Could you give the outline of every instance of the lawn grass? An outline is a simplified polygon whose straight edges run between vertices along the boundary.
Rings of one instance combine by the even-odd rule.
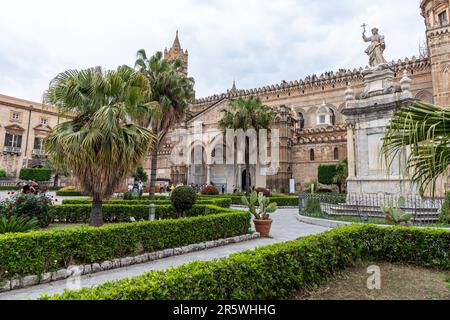
[[[450,287],[449,282],[450,272],[446,271],[441,271],[412,266],[388,263],[362,263],[352,268],[347,269],[336,276],[335,279],[325,285],[300,292],[295,297],[296,300],[450,300]],[[380,267],[381,271],[381,290],[369,290],[367,287],[367,280],[372,275],[367,273],[367,268],[373,265]]]
[[[384,225],[388,225],[384,218],[377,218],[369,217],[367,221],[364,221],[362,217],[352,216],[332,216],[322,212],[316,212],[312,213],[305,214],[309,217],[331,220],[356,223],[371,224]],[[420,227],[443,228],[450,228],[450,224],[442,223],[435,223],[433,224],[415,225]]]
[[[368,217],[368,219],[366,222],[362,217],[350,216],[332,216],[322,212],[316,212],[312,214],[307,214],[307,216],[315,218],[325,219],[329,220],[340,221],[356,223],[372,224],[376,224],[385,225],[387,224],[385,220],[382,218],[378,218]]]

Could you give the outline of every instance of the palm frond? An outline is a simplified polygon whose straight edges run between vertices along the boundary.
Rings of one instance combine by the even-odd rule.
[[[410,150],[407,162],[407,169],[411,174],[412,180],[419,186],[422,196],[430,188],[433,195],[435,194],[437,180],[443,175],[447,173],[450,162],[450,154],[449,150],[450,136],[450,110],[422,102],[415,102],[409,106],[403,108],[396,113],[386,129],[385,135],[382,140],[382,152],[385,157],[389,167],[400,152],[404,152],[406,147]]]

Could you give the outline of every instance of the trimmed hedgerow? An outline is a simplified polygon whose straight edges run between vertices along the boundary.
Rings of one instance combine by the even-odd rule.
[[[270,198],[272,202],[276,202],[277,203],[279,207],[286,206],[288,206],[297,207],[299,203],[299,198],[296,196],[289,196],[277,195],[275,196],[271,196]],[[199,200],[209,199],[220,198],[224,198],[231,199],[232,204],[235,205],[242,205],[242,196],[227,195],[211,196],[205,195],[201,195],[200,197],[199,195]]]
[[[0,191],[17,191],[23,189],[19,186],[0,186]]]
[[[64,191],[60,190],[56,192],[56,196],[65,197],[79,197],[84,196],[83,192],[74,190],[70,190]]]
[[[69,265],[99,262],[115,259],[127,256],[141,254],[198,243],[247,234],[250,227],[250,214],[245,212],[234,212],[201,217],[187,218],[183,219],[128,223],[104,226],[99,228],[84,227],[47,231],[38,231],[29,233],[0,235],[0,280],[35,274],[39,274],[64,268]]]
[[[156,195],[155,194],[154,199],[150,199],[150,196],[146,195],[148,196],[143,196],[142,195],[141,200],[169,200],[170,202],[170,196],[160,195]]]
[[[14,186],[0,186],[0,191],[18,191],[22,190],[22,187],[16,185]],[[47,191],[57,191],[62,187],[57,187],[49,186],[51,187],[47,187]],[[42,185],[39,187],[44,188],[45,188],[45,185]]]
[[[159,205],[170,205],[172,201],[168,200],[129,200],[114,199],[108,200],[103,201],[103,204],[126,205],[148,205],[152,203]],[[231,199],[219,198],[217,199],[202,199],[195,202],[198,204],[210,205],[214,205],[225,208],[229,208],[231,205]],[[92,203],[92,200],[88,198],[80,198],[76,199],[64,199],[62,202],[63,205],[90,204]]]
[[[53,172],[50,169],[46,168],[22,168],[19,175],[19,179],[26,180],[45,181],[49,181]]]
[[[354,225],[333,230],[322,234],[301,238],[295,241],[265,247],[236,254],[218,261],[206,262],[195,262],[165,271],[152,271],[140,276],[106,283],[94,288],[88,288],[77,291],[66,291],[62,294],[51,297],[45,296],[40,299],[69,300],[243,300],[256,300],[288,298],[301,289],[307,286],[319,284],[332,278],[336,272],[352,265],[359,260],[397,262],[440,268],[446,270],[450,269],[449,249],[450,245],[450,231],[413,228],[383,228],[365,225]]]
[[[130,222],[132,218],[137,221],[147,220],[149,215],[149,205],[126,205],[106,204],[102,206],[104,222],[108,223],[125,222]],[[89,220],[91,209],[91,205],[87,204],[81,204],[79,205],[72,205],[52,206],[50,213],[51,221],[62,223],[87,223]],[[228,209],[216,206],[200,204],[195,206],[186,212],[186,217],[191,217],[207,215],[225,212],[237,212],[234,210]],[[179,217],[177,210],[172,205],[169,204],[165,205],[156,205],[156,219],[175,219]]]

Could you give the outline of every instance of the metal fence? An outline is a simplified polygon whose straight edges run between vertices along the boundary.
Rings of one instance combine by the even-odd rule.
[[[384,219],[385,215],[379,206],[393,207],[397,208],[398,202],[401,196],[388,194],[349,194],[345,195],[331,194],[301,194],[299,198],[299,214],[314,217],[329,217],[333,218],[344,217],[348,217],[359,218],[363,223],[372,219]],[[403,212],[413,214],[412,223],[420,225],[438,223],[441,209],[445,201],[445,198],[424,198],[414,195],[402,196],[405,200],[405,205],[399,207]]]

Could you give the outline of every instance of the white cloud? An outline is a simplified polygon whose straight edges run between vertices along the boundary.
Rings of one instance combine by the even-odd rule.
[[[217,0],[213,1],[183,0],[150,1],[146,0],[110,1],[103,0],[51,1],[16,0],[3,3],[0,15],[0,93],[33,100],[40,100],[42,93],[56,74],[70,68],[85,68],[100,65],[110,69],[122,64],[133,64],[135,52],[142,47],[150,53],[171,46],[176,28],[180,30],[181,45],[190,52],[190,75],[195,77],[197,95],[202,96],[223,92],[230,87],[234,77],[239,88],[248,88],[302,78],[308,74],[362,66],[368,62],[364,52],[366,44],[362,42],[360,25],[364,22],[380,28],[380,32],[386,36],[387,44],[386,57],[391,60],[418,54],[419,42],[424,39],[424,24],[419,12],[419,1],[403,0],[380,0],[373,2],[362,0],[344,0],[338,1],[312,0]]]

